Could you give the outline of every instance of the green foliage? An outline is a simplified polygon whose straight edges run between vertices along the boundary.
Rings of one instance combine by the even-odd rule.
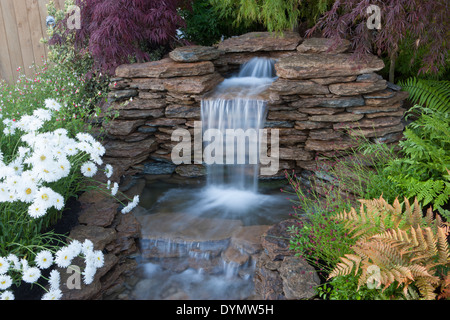
[[[234,23],[237,25],[242,25],[247,26],[252,23],[259,23],[265,26],[269,32],[281,32],[292,29],[297,26],[300,20],[305,20],[308,25],[313,25],[319,17],[319,15],[329,9],[329,8],[334,1],[328,0],[316,0],[305,2],[300,2],[297,0],[259,0],[255,1],[243,0],[210,0],[211,4],[222,14],[232,14],[236,16]]]
[[[78,88],[76,96],[82,98],[82,101],[78,101],[78,105],[83,105],[86,110],[90,109],[92,114],[97,105],[106,99],[109,89],[108,85],[111,80],[107,74],[96,73],[94,70],[94,60],[88,49],[79,50],[75,48],[75,33],[70,32],[66,29],[57,31],[66,33],[64,41],[44,41],[48,46],[49,50],[48,55],[48,61],[53,67],[55,75],[70,75],[70,77],[78,79],[77,84]],[[57,25],[61,28],[66,28],[65,24],[61,23],[65,18],[68,8],[76,2],[73,0],[65,0],[65,10],[57,10],[55,6],[54,1],[50,1],[47,5],[48,14],[55,18],[55,26]],[[53,27],[48,27],[47,32],[50,39],[55,36],[60,39],[56,31]]]
[[[405,129],[404,135],[406,139],[400,142],[402,157],[392,160],[388,165],[385,170],[391,180],[402,189],[406,197],[410,198],[417,197],[424,207],[430,203],[442,215],[446,218],[450,218],[450,211],[445,209],[443,205],[447,204],[450,196],[450,183],[448,170],[450,167],[450,114],[416,106],[410,111],[412,112],[420,108],[422,115]]]
[[[409,99],[414,103],[437,111],[446,112],[450,112],[450,81],[440,81],[420,79],[413,77],[398,83],[406,91],[410,93]]]
[[[301,180],[294,175],[286,174],[292,190],[282,190],[296,197],[291,199],[295,212],[294,217],[298,218],[298,225],[288,229],[291,234],[290,245],[290,249],[295,251],[299,255],[310,261],[314,265],[323,271],[325,271],[339,261],[339,258],[342,254],[347,253],[348,248],[353,244],[353,240],[348,237],[346,232],[341,225],[332,221],[329,217],[336,211],[343,210],[351,206],[351,202],[341,193],[337,189],[331,188],[327,191],[327,196],[323,197],[310,189],[306,189],[302,184]]]
[[[220,41],[222,36],[227,37],[243,34],[249,31],[254,31],[260,28],[260,26],[254,23],[240,26],[233,25],[233,21],[236,19],[235,12],[231,10],[224,10],[219,13],[211,4],[209,0],[196,0],[192,2],[192,8],[180,9],[179,13],[183,18],[186,25],[180,28],[183,34],[183,39],[187,40],[190,42],[200,45],[210,46]]]
[[[402,291],[392,286],[383,291],[381,288],[375,288],[371,289],[366,286],[358,289],[358,277],[352,274],[347,275],[334,278],[318,287],[317,289],[319,297],[326,300],[389,300],[400,295]]]

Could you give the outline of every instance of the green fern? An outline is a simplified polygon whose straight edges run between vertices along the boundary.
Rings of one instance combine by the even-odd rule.
[[[424,206],[430,204],[443,216],[448,220],[450,219],[450,211],[443,208],[450,200],[450,183],[448,171],[450,168],[450,113],[443,112],[428,108],[421,108],[422,115],[418,119],[406,127],[404,134],[406,139],[400,142],[402,157],[392,160],[385,169],[385,173],[390,177],[388,178],[404,191],[404,195],[409,198],[416,197]],[[420,108],[417,106],[412,109]]]
[[[403,81],[399,82],[399,84],[403,90],[407,91],[411,94],[409,98],[413,103],[425,106],[431,109],[443,112],[450,112],[450,81],[441,81],[418,79],[413,77]]]

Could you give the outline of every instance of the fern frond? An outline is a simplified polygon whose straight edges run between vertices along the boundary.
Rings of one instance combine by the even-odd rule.
[[[412,102],[418,104],[422,106],[427,106],[428,108],[444,112],[450,111],[450,81],[436,81],[420,79],[413,77],[399,83],[403,90],[408,91],[410,95],[409,98]]]
[[[445,232],[445,228],[444,228],[439,227],[437,231],[437,246],[438,262],[443,265],[448,265],[450,262],[450,255],[447,238],[448,232]]]

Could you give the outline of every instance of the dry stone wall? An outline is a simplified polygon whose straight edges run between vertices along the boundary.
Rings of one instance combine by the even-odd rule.
[[[123,65],[117,68],[116,77],[112,79],[109,108],[119,115],[115,120],[104,124],[107,134],[105,161],[115,165],[117,175],[142,173],[147,174],[175,174],[188,177],[203,175],[205,171],[202,165],[192,164],[174,165],[171,160],[172,149],[178,142],[171,141],[171,133],[178,128],[184,128],[193,132],[194,122],[201,120],[200,105],[202,97],[235,71],[244,63],[254,57],[269,57],[276,61],[275,67],[278,77],[266,93],[268,104],[267,128],[280,130],[280,170],[278,175],[283,175],[284,170],[314,170],[316,158],[333,155],[355,146],[355,137],[362,136],[377,142],[394,143],[401,139],[404,126],[402,120],[405,109],[401,107],[408,94],[397,86],[388,82],[376,73],[384,67],[383,61],[373,55],[361,60],[355,60],[350,52],[350,43],[343,41],[335,46],[331,40],[320,38],[302,39],[297,33],[285,32],[282,38],[263,32],[255,32],[225,40],[214,47],[192,46],[177,48],[166,58],[153,62]]]

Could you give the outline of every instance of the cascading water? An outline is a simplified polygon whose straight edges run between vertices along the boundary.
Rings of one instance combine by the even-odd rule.
[[[246,227],[264,230],[266,226],[282,220],[290,208],[290,204],[279,192],[279,186],[276,194],[270,184],[259,183],[259,166],[260,142],[259,130],[264,128],[267,111],[264,92],[275,79],[274,63],[271,59],[255,58],[242,66],[240,73],[225,80],[212,92],[203,98],[201,105],[203,140],[204,144],[203,160],[207,165],[206,181],[199,180],[197,184],[188,179],[187,185],[179,185],[167,180],[163,183],[153,183],[148,190],[148,194],[159,194],[158,198],[139,214],[135,213],[142,226],[141,250],[143,257],[140,279],[132,291],[133,299],[164,299],[168,297],[187,297],[191,299],[245,299],[252,295],[255,263],[252,246],[239,245],[241,232],[248,236]],[[234,135],[231,143],[226,130],[243,133],[245,138],[240,140]],[[230,147],[235,151],[232,155],[228,152]],[[210,135],[208,140],[208,131],[215,133]]]
[[[203,191],[199,206],[204,210],[218,210],[226,214],[232,212],[245,212],[256,205],[260,205],[267,201],[267,197],[258,193],[260,138],[259,134],[264,127],[267,114],[267,104],[261,95],[275,79],[274,61],[266,58],[253,58],[242,66],[238,75],[225,80],[210,94],[202,100],[201,106],[202,122],[205,146],[204,159],[207,165],[207,186]],[[209,142],[219,148],[224,154],[209,155]],[[214,137],[220,141],[208,141],[208,133],[212,130],[220,135]],[[231,137],[226,133],[232,132]]]

